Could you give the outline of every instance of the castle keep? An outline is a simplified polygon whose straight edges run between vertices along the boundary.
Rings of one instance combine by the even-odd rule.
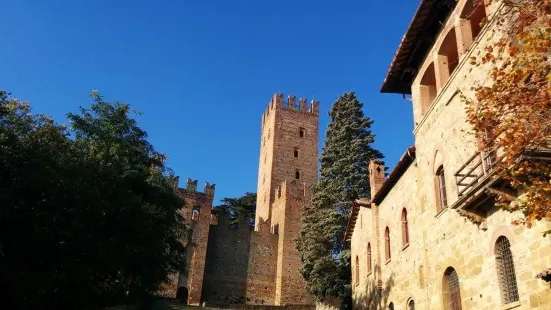
[[[185,221],[191,228],[190,240],[186,241],[188,270],[182,273],[174,284],[172,295],[191,305],[208,304],[310,305],[315,302],[307,293],[306,284],[299,272],[301,264],[300,255],[296,249],[294,239],[299,236],[300,222],[303,206],[310,197],[310,187],[317,179],[319,103],[313,100],[309,103],[305,99],[288,96],[286,101],[283,94],[275,93],[261,117],[261,142],[259,164],[255,229],[250,229],[247,219],[242,219],[236,228],[230,228],[227,216],[211,213],[215,186],[207,183],[203,193],[197,191],[197,181],[188,180],[187,187],[178,189],[186,203],[182,211]]]

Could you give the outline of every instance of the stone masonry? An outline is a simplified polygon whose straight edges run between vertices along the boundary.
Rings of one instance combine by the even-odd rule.
[[[472,94],[471,87],[485,81],[488,72],[486,67],[473,67],[468,60],[483,49],[484,45],[499,37],[500,31],[495,26],[495,16],[502,11],[501,2],[478,6],[471,0],[450,1],[448,18],[437,14],[431,17],[431,10],[442,10],[437,1],[424,0],[418,10],[382,89],[390,93],[411,93],[413,101],[415,145],[409,148],[386,179],[379,173],[385,163],[371,162],[371,201],[357,201],[352,208],[347,238],[351,243],[352,254],[353,296],[355,307],[359,309],[502,309],[551,309],[551,291],[548,283],[535,276],[551,266],[551,238],[542,236],[544,231],[551,229],[551,223],[539,222],[530,229],[510,224],[522,214],[508,212],[493,205],[492,186],[497,179],[491,177],[490,162],[477,163],[478,144],[466,119],[465,106],[460,99],[459,93]],[[434,34],[433,43],[421,54],[415,56],[407,47],[410,41],[415,41],[416,29],[430,29],[431,18],[442,25]],[[400,69],[402,59],[419,60],[418,69]],[[478,181],[462,182],[465,176],[471,180],[479,176]],[[407,74],[413,74],[412,80],[403,80]],[[480,22],[487,19],[483,27]]]

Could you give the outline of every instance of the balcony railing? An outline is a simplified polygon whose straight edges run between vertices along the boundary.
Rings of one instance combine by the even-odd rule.
[[[497,159],[495,150],[488,150],[490,151],[481,152],[474,154],[455,174],[456,182],[458,190],[458,196],[461,198],[468,194],[494,172],[496,167]]]

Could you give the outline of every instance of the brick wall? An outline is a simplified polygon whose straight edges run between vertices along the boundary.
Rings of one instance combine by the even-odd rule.
[[[245,303],[246,288],[247,282],[247,271],[249,259],[249,251],[251,235],[252,233],[247,222],[240,221],[238,227],[234,228],[229,228],[228,216],[219,216],[217,225],[210,225],[209,240],[207,252],[202,292],[202,300],[206,302],[232,304],[236,304]]]
[[[266,223],[262,223],[257,226],[258,231],[252,234],[250,240],[250,245],[248,266],[247,273],[247,284],[245,300],[250,304],[260,304],[273,305],[275,301],[275,281],[277,253],[277,245],[278,239],[276,235],[270,233],[270,226]]]

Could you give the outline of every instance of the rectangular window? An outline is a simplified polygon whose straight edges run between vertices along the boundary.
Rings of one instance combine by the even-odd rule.
[[[295,172],[295,179],[300,180],[301,176],[301,172],[298,168]]]
[[[305,129],[301,127],[300,126],[299,133],[299,137],[303,138],[305,135]]]
[[[294,157],[297,158],[299,157],[299,148],[294,148]]]

